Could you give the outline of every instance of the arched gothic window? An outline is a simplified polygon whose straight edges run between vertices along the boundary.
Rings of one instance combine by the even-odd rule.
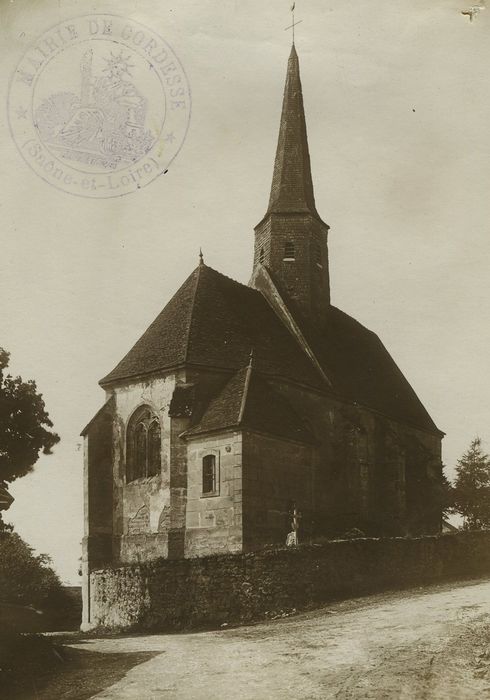
[[[159,418],[149,406],[141,406],[132,416],[129,422],[127,430],[126,475],[126,482],[133,481],[140,478],[159,475],[161,467],[161,434]]]

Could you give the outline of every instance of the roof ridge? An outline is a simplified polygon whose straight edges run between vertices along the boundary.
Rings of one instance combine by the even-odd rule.
[[[202,264],[197,267],[200,276],[202,268],[226,280],[231,282],[260,295],[263,296],[260,291],[250,286],[250,284],[237,280],[210,266],[205,263]]]
[[[353,316],[336,306],[331,304],[330,306],[330,310],[346,318],[350,321],[355,323],[360,328],[378,338],[380,337],[377,332],[368,327]]]
[[[250,283],[257,284],[260,279],[259,274],[265,282],[265,287],[261,288],[253,287],[263,296],[277,318],[307,357],[310,363],[316,370],[331,390],[332,382],[326,372],[316,355],[308,340],[300,322],[295,317],[282,295],[270,271],[264,266],[260,266],[257,270],[257,274],[254,274]]]
[[[80,436],[84,437],[87,433],[89,429],[92,425],[103,413],[103,412],[109,408],[113,409],[115,406],[115,397],[112,392],[109,397],[90,420],[80,433]]]
[[[208,267],[201,261],[194,271],[196,274],[196,278],[195,285],[192,297],[192,301],[190,307],[189,320],[185,345],[184,358],[184,362],[187,362],[188,359],[190,342],[192,325],[193,325],[194,314],[195,304],[197,296],[197,292],[199,285],[201,277],[202,269]]]
[[[248,284],[239,281],[208,265],[204,263],[201,267],[205,268],[209,271],[216,274],[223,278],[232,282],[248,289],[252,289],[253,291],[257,291],[256,289],[250,288]]]
[[[237,425],[241,424],[244,417],[249,390],[251,378],[252,370],[252,364],[253,363],[249,362],[246,371],[244,386],[238,418]]]
[[[231,376],[218,393],[212,398],[199,422],[182,433],[181,437],[191,437],[206,433],[233,429],[258,431],[264,434],[277,435],[296,441],[304,442],[306,436],[308,443],[314,437],[290,403],[277,389],[275,385],[266,380],[259,371],[253,374],[250,364],[246,367],[242,367]],[[265,409],[266,418],[262,415],[257,416],[257,409],[262,410],[267,405],[266,396],[272,401],[273,405],[281,407],[279,413],[284,416],[284,409],[290,421],[291,415],[297,416],[293,424],[288,426],[282,421],[278,422],[270,419],[274,414],[269,405]],[[259,391],[259,404],[256,398]],[[237,416],[236,408],[240,404]],[[209,420],[211,414],[213,419]]]

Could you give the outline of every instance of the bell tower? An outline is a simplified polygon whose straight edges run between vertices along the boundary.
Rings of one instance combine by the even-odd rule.
[[[267,212],[255,229],[255,244],[253,278],[261,265],[265,267],[287,303],[309,321],[320,322],[324,319],[330,303],[328,256],[327,242],[329,226],[322,221],[316,209],[312,180],[298,56],[293,42],[288,63],[278,141],[270,197]]]

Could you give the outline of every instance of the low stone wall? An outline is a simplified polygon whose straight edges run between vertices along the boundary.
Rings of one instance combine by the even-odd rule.
[[[90,627],[150,629],[179,629],[192,626],[251,621],[271,615],[276,612],[307,608],[334,600],[392,588],[397,588],[461,577],[490,575],[490,531],[458,533],[435,537],[343,540],[289,549],[279,549],[243,554],[213,556],[197,559],[161,560],[146,564],[94,571],[90,576]]]

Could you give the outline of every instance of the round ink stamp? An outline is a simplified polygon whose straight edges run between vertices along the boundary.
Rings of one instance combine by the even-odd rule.
[[[166,171],[182,146],[188,129],[191,112],[191,93],[185,72],[172,47],[151,29],[133,20],[109,14],[93,14],[67,20],[46,31],[24,54],[10,81],[8,111],[11,134],[26,163],[49,184],[75,195],[98,198],[121,196],[145,186]]]

